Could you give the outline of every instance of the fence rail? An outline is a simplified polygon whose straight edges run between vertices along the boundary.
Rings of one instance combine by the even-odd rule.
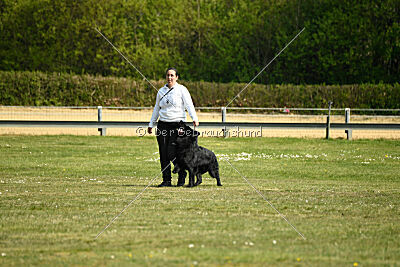
[[[359,119],[360,115],[353,115],[354,121],[350,123],[350,109],[336,108],[246,108],[196,107],[201,114],[214,114],[209,121],[206,116],[201,118],[200,130],[208,128],[219,129],[226,133],[233,128],[249,129],[250,128],[283,130],[288,129],[294,130],[299,129],[326,130],[326,138],[329,138],[329,130],[344,130],[347,135],[347,139],[351,139],[353,130],[385,130],[397,132],[400,128],[400,109],[351,109],[355,113],[390,114],[385,116],[377,115],[362,115],[363,119]],[[147,128],[149,118],[153,107],[36,107],[0,106],[0,127],[6,128],[23,127],[30,128],[34,127],[41,128],[55,127],[64,128],[98,128],[101,135],[106,135],[106,128]],[[141,118],[130,115],[141,113]],[[310,115],[309,111],[318,115]],[[203,112],[207,110],[212,112]]]
[[[22,120],[0,120],[0,127],[62,127],[85,128],[125,128],[148,127],[148,122],[136,122],[114,121],[44,121]],[[257,123],[235,122],[201,122],[199,128],[233,128],[237,127],[242,128],[296,128],[319,129],[325,129],[328,125],[325,123]],[[395,124],[355,123],[331,123],[330,126],[333,129],[376,130],[400,130],[400,124]],[[187,125],[192,125],[191,123],[187,123]]]

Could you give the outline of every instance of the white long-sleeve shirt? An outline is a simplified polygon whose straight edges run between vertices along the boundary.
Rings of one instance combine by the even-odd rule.
[[[186,87],[180,84],[176,83],[172,88],[172,89],[167,95],[167,92],[171,89],[166,85],[158,91],[155,104],[150,122],[149,127],[153,128],[156,123],[158,118],[162,121],[167,122],[177,122],[182,121],[186,122],[186,115],[185,110],[187,110],[189,114],[193,121],[198,121],[197,115],[189,92]]]

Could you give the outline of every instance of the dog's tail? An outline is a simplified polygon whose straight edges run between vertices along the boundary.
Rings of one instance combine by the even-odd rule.
[[[216,178],[218,187],[219,186],[223,186],[222,185],[220,181],[219,172],[219,167],[217,159],[215,155],[214,156],[213,161],[210,165],[209,173],[211,177]]]

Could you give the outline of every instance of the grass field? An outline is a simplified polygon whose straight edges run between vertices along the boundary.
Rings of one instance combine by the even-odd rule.
[[[119,266],[129,265],[146,266],[261,266],[269,265],[304,266],[394,266],[400,264],[400,207],[400,140],[359,140],[355,141],[283,138],[202,138],[199,143],[215,152],[219,158],[222,186],[217,188],[215,180],[206,175],[203,184],[194,188],[158,188],[154,186],[161,182],[156,142],[154,138],[146,137],[48,136],[0,136],[0,266],[38,265]],[[226,161],[227,160],[251,182],[306,238],[306,241],[267,204]],[[133,204],[121,214],[107,230],[96,239],[96,235],[157,176],[154,181]]]

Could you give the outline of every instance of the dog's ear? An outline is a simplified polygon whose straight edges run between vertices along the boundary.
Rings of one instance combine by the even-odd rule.
[[[185,131],[183,127],[179,127],[176,132],[177,132],[177,135],[181,137],[185,134]]]
[[[200,132],[194,130],[192,135],[191,138],[193,142],[197,143],[198,137],[200,134]]]

